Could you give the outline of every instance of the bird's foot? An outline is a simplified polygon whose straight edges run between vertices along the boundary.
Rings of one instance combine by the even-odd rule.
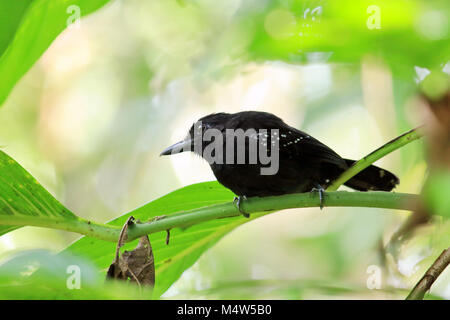
[[[239,211],[244,217],[249,218],[250,216],[250,214],[244,211],[241,207],[241,201],[247,199],[246,196],[239,196],[234,198],[233,202],[236,206]]]
[[[325,190],[320,184],[316,184],[314,188],[310,191],[313,192],[318,192],[319,194],[320,205],[320,209],[322,210],[324,205],[324,198]]]

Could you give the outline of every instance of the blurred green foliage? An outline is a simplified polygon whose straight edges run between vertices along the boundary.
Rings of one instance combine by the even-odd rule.
[[[450,199],[449,195],[450,185],[450,170],[438,170],[429,177],[424,188],[424,198],[429,209],[433,214],[439,215],[448,218],[450,217]]]
[[[37,60],[49,46],[59,33],[70,26],[70,18],[68,14],[78,14],[78,18],[91,12],[96,10],[110,0],[80,0],[76,1],[68,0],[60,0],[54,1],[44,0],[30,1],[17,1],[3,2],[0,7],[1,11],[0,18],[0,27],[2,31],[0,41],[0,73],[2,76],[2,85],[0,88],[0,106],[5,101],[9,93],[17,82]],[[74,5],[77,10],[70,10]]]
[[[43,250],[31,250],[16,254],[0,266],[0,299],[15,299],[38,300],[46,299],[53,300],[86,299],[90,300],[105,299],[141,299],[151,296],[151,291],[147,289],[116,282],[105,281],[104,276],[100,275],[92,264],[81,258],[66,254],[56,254]]]
[[[450,55],[448,0],[376,1],[225,0],[212,2],[206,0],[114,1],[81,22],[81,28],[67,28],[69,4],[79,5],[82,17],[102,7],[107,1],[3,1],[0,7],[0,102],[0,144],[70,210],[88,219],[106,221],[184,185],[211,179],[208,167],[195,158],[175,158],[170,162],[158,158],[159,151],[184,134],[191,122],[205,113],[221,111],[233,112],[247,108],[272,112],[317,137],[344,155],[356,158],[363,156],[391,138],[422,123],[424,117],[415,95],[421,90],[432,97],[449,88],[438,76],[417,85],[429,71],[447,72]],[[378,251],[380,241],[386,242],[408,214],[376,209],[328,209],[325,214],[306,209],[270,215],[241,226],[218,242],[202,255],[214,242],[205,244],[186,260],[184,240],[191,241],[198,235],[196,227],[172,232],[171,245],[164,246],[165,234],[152,235],[156,261],[165,277],[156,281],[161,293],[201,255],[200,259],[167,291],[164,297],[241,298],[307,298],[336,297],[401,298],[407,295],[402,288],[412,286],[448,242],[448,220],[437,218],[429,225],[420,228],[391,255]],[[401,177],[400,191],[416,193],[421,191],[428,169],[425,160],[424,141],[407,146],[381,162]],[[14,252],[35,247],[61,251],[77,236],[55,231],[23,228],[0,237],[0,254],[6,259]],[[107,293],[88,281],[92,293],[69,291],[60,286],[67,277],[62,274],[51,291],[32,284],[26,290],[4,289],[2,297],[31,298],[123,297],[120,290]],[[92,271],[105,268],[112,258],[113,244],[83,238],[71,249],[90,259]],[[444,216],[448,213],[448,177],[437,174],[425,189],[430,208]],[[366,284],[369,265],[380,266],[384,290],[368,290]],[[435,295],[448,297],[449,275],[447,271],[433,288]],[[162,263],[168,255],[178,253],[181,259],[165,270]],[[15,278],[0,271],[3,284]],[[219,198],[229,202],[227,190]],[[196,198],[208,197],[197,190]]]

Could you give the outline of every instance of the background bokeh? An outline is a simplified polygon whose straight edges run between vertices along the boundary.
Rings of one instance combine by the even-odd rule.
[[[59,200],[77,215],[100,222],[109,220],[185,185],[215,179],[206,162],[190,153],[159,158],[161,149],[182,138],[195,120],[208,113],[257,110],[275,113],[289,124],[309,133],[346,157],[358,159],[405,131],[423,123],[421,101],[416,95],[416,85],[434,68],[449,73],[450,65],[443,58],[448,47],[449,28],[446,1],[399,1],[386,12],[381,4],[382,26],[373,33],[384,33],[383,41],[369,34],[365,22],[368,18],[364,5],[350,2],[303,1],[295,7],[295,1],[249,1],[233,0],[209,1],[150,1],[128,0],[113,2],[64,31],[14,89],[0,111],[0,144],[2,149],[19,162]],[[413,238],[405,242],[394,252],[386,253],[380,249],[408,216],[408,212],[363,208],[313,208],[282,211],[243,225],[226,236],[181,277],[164,296],[172,298],[317,298],[325,297],[386,298],[398,297],[390,288],[409,288],[420,278],[434,256],[449,244],[449,224],[443,221],[419,228]],[[427,171],[423,141],[417,141],[377,162],[401,177],[397,192],[420,193]],[[80,235],[48,229],[26,227],[0,237],[0,260],[24,249],[41,248],[60,251]],[[371,266],[380,267],[384,290],[366,290]],[[450,273],[448,269],[432,289],[435,294],[450,298]],[[326,17],[330,13],[342,12],[342,20],[336,22]]]

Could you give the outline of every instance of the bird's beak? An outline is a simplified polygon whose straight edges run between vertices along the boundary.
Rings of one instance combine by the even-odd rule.
[[[184,140],[176,143],[171,146],[168,147],[161,152],[160,156],[167,155],[175,154],[187,151],[191,151],[191,147],[192,139],[190,138],[188,138]]]

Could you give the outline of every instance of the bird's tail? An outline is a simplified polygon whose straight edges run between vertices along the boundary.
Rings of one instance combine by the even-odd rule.
[[[349,180],[343,185],[345,185],[353,189],[360,191],[391,191],[399,183],[399,179],[392,173],[386,170],[373,165],[371,165],[359,173]],[[353,160],[344,159],[349,167],[354,164],[355,161]]]

